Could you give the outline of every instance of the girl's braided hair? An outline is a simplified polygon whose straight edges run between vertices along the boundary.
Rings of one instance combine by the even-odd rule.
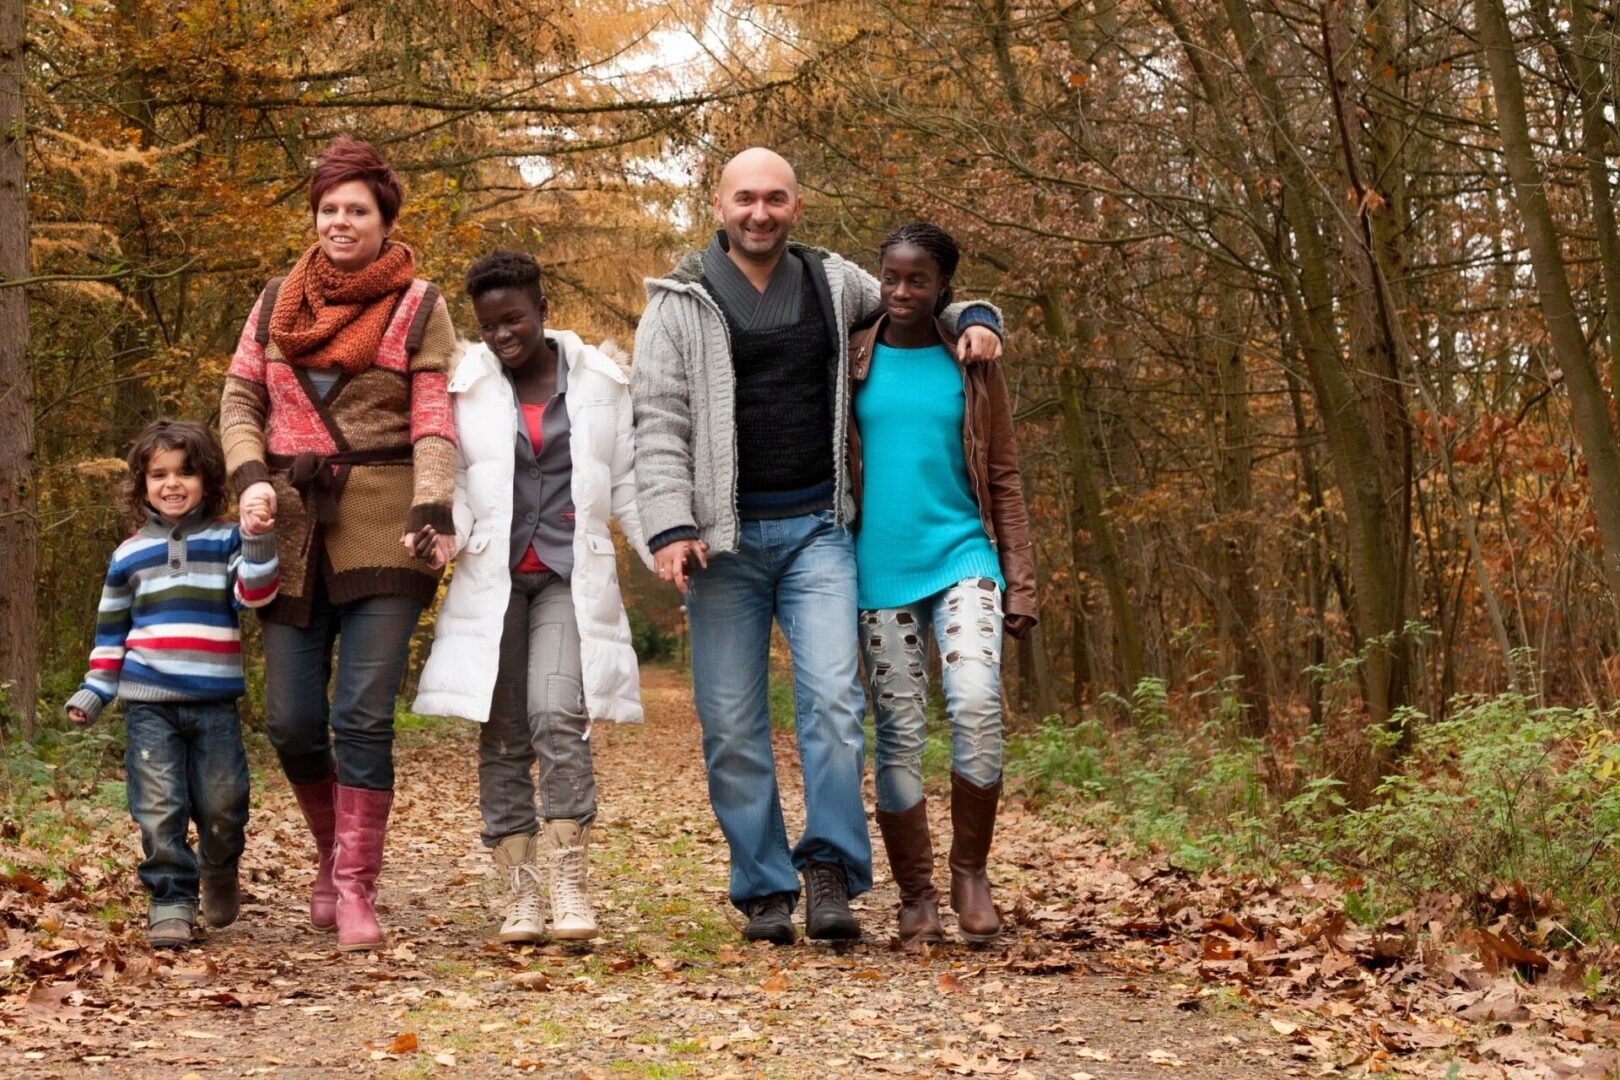
[[[892,248],[902,244],[909,244],[917,247],[934,259],[942,277],[948,280],[954,276],[960,257],[959,249],[953,238],[938,226],[927,222],[914,222],[903,226],[886,236],[880,245],[880,258]],[[952,302],[952,290],[947,286],[942,291],[936,303],[935,314],[939,313]]]

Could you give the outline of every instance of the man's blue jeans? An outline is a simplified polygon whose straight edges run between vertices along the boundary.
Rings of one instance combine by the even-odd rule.
[[[126,703],[126,787],[130,812],[140,830],[144,857],[137,872],[149,895],[149,920],[152,924],[171,918],[193,919],[199,895],[199,875],[233,875],[244,847],[249,805],[249,774],[235,701]],[[199,839],[196,854],[188,842],[187,828],[195,820]]]
[[[798,517],[742,522],[737,552],[711,556],[708,568],[695,572],[686,594],[691,639],[694,695],[703,733],[703,746],[711,803],[731,850],[730,900],[736,905],[779,892],[798,896],[798,869],[813,861],[842,864],[853,896],[871,888],[871,847],[862,797],[865,700],[859,683],[855,565],[852,536],[828,510]],[[797,737],[805,790],[805,831],[789,851],[776,776],[768,701],[769,649],[773,616],[787,638],[793,661]]]

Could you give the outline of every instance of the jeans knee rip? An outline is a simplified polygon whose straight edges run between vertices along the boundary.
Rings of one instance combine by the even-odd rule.
[[[920,773],[924,755],[924,750],[920,748],[915,750],[909,750],[886,757],[877,763],[877,769],[882,770],[899,769],[910,775],[915,775]]]
[[[943,657],[943,663],[946,668],[954,671],[966,662],[978,662],[992,668],[998,668],[1000,664],[1000,656],[992,646],[985,645],[976,650],[951,649]]]
[[[887,618],[899,626],[910,626],[912,630],[901,633],[898,650],[885,648],[888,637],[877,630],[886,617],[883,612],[871,611],[862,615],[864,634],[863,646],[869,658],[873,685],[881,701],[890,702],[899,697],[920,698],[920,689],[924,676],[924,658],[921,638],[915,630],[916,620],[909,611],[897,611]],[[908,685],[898,686],[901,661],[904,665],[904,675]],[[904,655],[891,655],[896,651]]]

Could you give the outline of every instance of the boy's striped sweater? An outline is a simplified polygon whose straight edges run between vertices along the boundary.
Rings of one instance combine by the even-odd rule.
[[[199,511],[174,526],[149,510],[149,522],[115,550],[105,579],[89,671],[81,688],[66,702],[93,719],[113,697],[150,702],[231,700],[245,693],[237,610],[268,604],[278,593],[279,573],[274,532],[244,537],[236,524],[205,519]]]

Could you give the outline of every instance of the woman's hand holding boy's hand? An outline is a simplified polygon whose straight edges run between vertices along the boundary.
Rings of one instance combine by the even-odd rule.
[[[671,583],[684,593],[694,568],[707,568],[707,545],[698,540],[678,540],[659,548],[654,554],[656,571],[662,579]]]
[[[257,535],[272,528],[278,506],[274,487],[268,481],[258,481],[248,486],[239,498],[239,522],[242,530],[250,535]],[[250,521],[250,512],[255,517]]]
[[[254,488],[250,488],[240,507],[240,526],[244,535],[255,536],[270,532],[275,527],[275,508],[273,488],[270,495],[266,496],[261,493],[255,493]]]

